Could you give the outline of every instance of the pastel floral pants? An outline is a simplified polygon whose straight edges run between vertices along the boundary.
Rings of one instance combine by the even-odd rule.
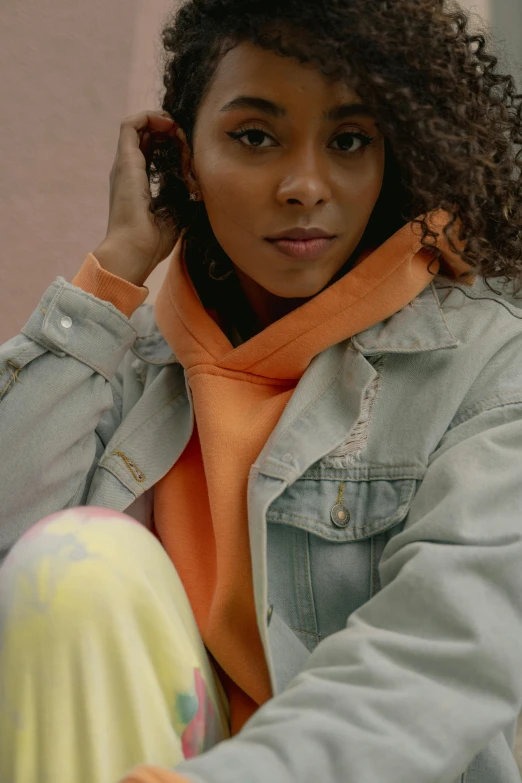
[[[100,507],[75,507],[40,520],[16,543],[0,570],[0,783],[116,783],[133,767],[144,763],[170,768],[229,737],[226,700],[207,656],[188,599],[174,567],[157,539],[131,517]]]

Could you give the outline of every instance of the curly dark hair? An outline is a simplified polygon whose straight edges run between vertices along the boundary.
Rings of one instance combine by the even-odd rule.
[[[422,244],[429,248],[437,236],[426,223],[427,213],[441,207],[452,217],[443,230],[452,247],[483,279],[496,278],[512,284],[515,293],[522,287],[522,94],[518,94],[513,76],[496,73],[498,59],[486,50],[490,42],[483,30],[472,34],[469,14],[455,3],[450,7],[442,0],[190,0],[168,17],[162,31],[165,93],[161,104],[183,128],[191,148],[197,112],[223,54],[245,40],[275,53],[315,64],[328,79],[343,79],[372,109],[385,139],[386,158],[383,187],[366,229],[352,259],[364,248],[378,246],[408,221],[418,222],[422,229]],[[193,257],[229,261],[215,239],[203,204],[191,202],[181,174],[181,150],[172,142],[154,149],[149,166],[152,199],[150,208],[157,220],[171,221],[179,229],[185,228],[187,261]],[[458,218],[460,226],[459,240],[465,240],[460,252],[449,238]]]

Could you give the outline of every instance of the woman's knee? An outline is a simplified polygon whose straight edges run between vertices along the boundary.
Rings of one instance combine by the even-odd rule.
[[[100,617],[117,604],[132,602],[143,578],[140,572],[143,568],[151,569],[150,560],[164,564],[166,555],[156,538],[140,524],[127,515],[104,508],[87,506],[67,509],[44,518],[37,523],[16,543],[0,569],[0,618],[8,616],[14,621],[13,614],[32,612],[51,613],[74,625],[92,616]]]

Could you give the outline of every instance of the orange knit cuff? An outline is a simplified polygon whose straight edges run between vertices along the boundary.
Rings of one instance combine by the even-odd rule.
[[[78,287],[102,300],[111,302],[114,306],[129,318],[146,299],[150,290],[145,286],[138,287],[102,268],[94,255],[89,253],[79,271],[70,283]]]
[[[192,783],[185,778],[173,772],[154,766],[142,766],[134,769],[119,783]]]

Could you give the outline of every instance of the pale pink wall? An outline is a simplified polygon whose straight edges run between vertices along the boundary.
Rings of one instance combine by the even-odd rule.
[[[105,235],[108,213],[109,173],[112,165],[122,118],[143,108],[158,108],[161,79],[155,60],[155,42],[163,17],[174,5],[173,0],[93,0],[67,3],[62,0],[17,0],[11,3],[0,3],[0,97],[1,112],[0,133],[1,166],[0,181],[0,235],[1,239],[0,286],[0,344],[16,334],[27,320],[46,287],[59,275],[71,281],[89,251],[95,248]]]

